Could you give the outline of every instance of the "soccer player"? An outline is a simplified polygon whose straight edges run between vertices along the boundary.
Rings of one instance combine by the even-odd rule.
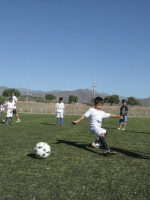
[[[7,126],[8,122],[8,117],[11,125],[12,123],[13,125],[12,121],[13,111],[15,107],[14,103],[13,102],[13,98],[11,97],[10,96],[9,100],[5,105],[5,106],[7,110],[5,123]]]
[[[122,100],[122,104],[123,104],[120,109],[120,116],[124,117],[123,118],[123,120],[120,119],[119,122],[119,126],[118,130],[119,130],[122,129],[120,130],[125,130],[126,129],[127,121],[127,117],[128,107],[125,105],[127,105],[127,101],[126,100]],[[125,126],[121,129],[121,125],[123,121],[123,126]]]
[[[61,126],[63,126],[63,121],[64,109],[65,107],[63,102],[63,98],[61,96],[59,99],[59,102],[56,103],[55,108],[56,115],[57,119],[57,126],[59,126],[59,119],[61,119]]]
[[[121,116],[108,113],[105,113],[102,109],[104,103],[103,98],[99,97],[96,97],[95,100],[94,104],[94,108],[91,108],[83,115],[77,120],[76,121],[72,121],[73,124],[77,124],[78,123],[82,120],[86,118],[90,117],[90,129],[95,135],[96,133],[97,138],[94,144],[93,142],[92,145],[92,146],[97,147],[100,146],[99,143],[100,142],[102,146],[103,150],[103,154],[115,154],[116,152],[110,149],[107,144],[105,140],[105,136],[107,135],[107,131],[105,129],[101,128],[102,124],[102,120],[103,118],[107,118],[111,117],[120,118],[122,119],[123,117]],[[93,145],[95,144],[95,146]]]
[[[19,116],[16,109],[16,105],[18,102],[18,100],[16,96],[15,95],[14,91],[11,92],[11,97],[13,98],[13,102],[15,107],[14,106],[13,114],[15,114],[17,119],[16,122],[20,122]]]
[[[4,103],[1,103],[0,108],[0,114],[3,114],[4,113],[5,105]]]

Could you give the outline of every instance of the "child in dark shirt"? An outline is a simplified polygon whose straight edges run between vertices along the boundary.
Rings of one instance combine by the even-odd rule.
[[[120,119],[119,122],[119,126],[118,130],[125,130],[126,129],[127,121],[127,117],[128,107],[125,105],[127,105],[127,101],[126,100],[122,100],[122,104],[123,104],[120,109],[120,116],[124,117],[122,118],[124,119]],[[121,128],[121,125],[123,121],[123,128]]]

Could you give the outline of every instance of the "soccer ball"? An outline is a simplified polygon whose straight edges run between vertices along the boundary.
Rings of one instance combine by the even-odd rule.
[[[50,145],[49,145],[45,142],[41,142],[37,143],[34,147],[34,153],[37,158],[46,158],[50,155],[51,151]]]

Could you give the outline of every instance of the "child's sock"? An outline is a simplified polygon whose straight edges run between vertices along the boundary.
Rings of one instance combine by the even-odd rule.
[[[104,137],[99,137],[99,140],[104,150],[108,150],[109,149],[106,142]]]
[[[61,126],[63,123],[63,118],[61,118]]]
[[[95,143],[99,143],[100,141],[99,142],[99,137],[97,137],[95,141]]]
[[[8,117],[6,117],[5,123],[7,123],[8,119]]]
[[[59,124],[59,118],[57,118],[57,124]]]
[[[10,123],[12,123],[12,117],[10,117]]]

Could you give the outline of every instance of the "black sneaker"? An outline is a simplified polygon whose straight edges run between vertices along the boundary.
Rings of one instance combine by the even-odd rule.
[[[118,153],[110,149],[106,150],[105,151],[104,149],[103,154],[114,154]]]

